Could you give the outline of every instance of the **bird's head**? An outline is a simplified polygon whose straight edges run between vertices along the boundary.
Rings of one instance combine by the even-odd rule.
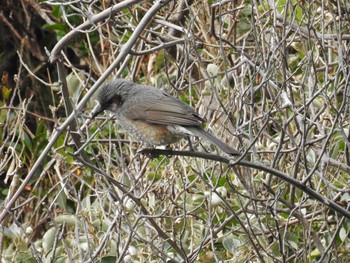
[[[108,83],[103,85],[98,91],[96,96],[97,106],[93,109],[92,114],[92,118],[94,118],[103,111],[106,110],[110,111],[114,113],[120,108],[124,101],[127,97],[129,93],[130,88],[132,87],[133,83],[127,80],[121,79],[115,79]]]

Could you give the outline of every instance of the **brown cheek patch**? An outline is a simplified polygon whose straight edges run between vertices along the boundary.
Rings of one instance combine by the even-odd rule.
[[[122,97],[119,95],[115,95],[113,98],[113,103],[114,103],[118,106],[116,107],[120,107],[120,106],[122,103]]]

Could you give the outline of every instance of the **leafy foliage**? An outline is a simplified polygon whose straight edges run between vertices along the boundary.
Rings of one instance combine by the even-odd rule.
[[[311,197],[305,191],[262,170],[200,158],[177,156],[158,156],[153,158],[139,153],[146,145],[136,142],[111,120],[105,124],[105,117],[85,123],[94,104],[92,98],[81,113],[77,106],[97,80],[120,56],[151,9],[152,3],[129,0],[129,7],[115,12],[110,8],[112,1],[67,1],[63,4],[53,1],[30,2],[25,5],[5,1],[2,11],[13,10],[13,17],[0,13],[1,29],[6,33],[1,47],[0,154],[1,197],[4,207],[31,171],[69,115],[73,113],[76,126],[71,122],[69,128],[64,128],[26,187],[16,201],[16,207],[2,223],[1,262],[123,262],[315,262],[345,262],[349,257],[349,218]],[[242,151],[242,160],[261,164],[286,174],[349,211],[349,97],[349,5],[341,2],[336,5],[329,1],[244,1],[182,1],[166,3],[138,36],[129,53],[117,66],[116,75],[160,88],[191,105],[206,119],[205,128],[222,140]],[[47,62],[45,47],[51,52],[61,44],[66,75]],[[191,141],[197,151],[222,154],[205,141],[195,139]],[[179,150],[189,149],[185,140],[173,146]],[[107,10],[109,15],[98,21],[93,20]],[[77,28],[85,22],[91,22],[89,27]],[[61,41],[67,36],[71,38],[66,43]],[[10,45],[13,51],[6,53]]]

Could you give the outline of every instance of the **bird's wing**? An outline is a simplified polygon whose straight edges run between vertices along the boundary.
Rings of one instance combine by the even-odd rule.
[[[135,101],[126,105],[124,105],[124,109],[123,113],[125,117],[134,120],[142,120],[149,123],[165,125],[175,125],[192,126],[196,126],[200,127],[203,119],[195,112],[193,108],[182,102],[166,94],[159,95],[155,93],[153,97],[148,94],[146,99]]]

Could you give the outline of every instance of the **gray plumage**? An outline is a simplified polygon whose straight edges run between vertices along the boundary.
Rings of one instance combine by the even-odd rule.
[[[173,143],[189,135],[193,135],[201,137],[213,143],[227,153],[233,155],[239,155],[240,153],[218,139],[201,128],[203,120],[193,108],[179,100],[160,90],[150,86],[137,84],[127,80],[121,79],[116,79],[102,86],[98,92],[97,99],[99,107],[93,114],[94,117],[104,110],[108,110],[115,114],[117,120],[123,128],[130,132],[138,139],[150,144],[159,145],[163,145]]]

